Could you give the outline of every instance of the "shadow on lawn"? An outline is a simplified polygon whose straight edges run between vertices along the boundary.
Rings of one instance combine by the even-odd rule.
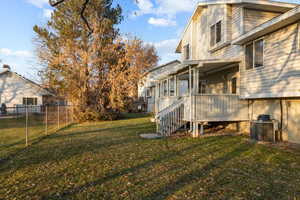
[[[29,140],[29,143],[32,143],[27,147],[25,147],[25,140],[26,139],[22,139],[16,142],[10,144],[6,144],[1,146],[0,145],[1,149],[6,148],[15,148],[17,149],[13,151],[9,154],[3,158],[0,158],[0,168],[1,170],[1,165],[3,165],[7,162],[14,159],[17,156],[23,152],[25,152],[32,148],[36,145],[47,139],[52,138],[50,137],[56,134],[56,132],[57,132],[65,130],[74,126],[76,124],[72,123],[74,124],[70,124],[60,129],[53,131],[55,130],[48,130],[55,132],[54,134],[44,135],[44,130],[36,134],[36,135],[40,135],[40,136],[32,140]],[[16,148],[18,147],[15,147],[19,145],[24,145],[23,147],[22,147]]]
[[[85,131],[80,131],[72,132],[64,134],[58,134],[52,135],[48,138],[51,139],[66,138],[76,136],[81,136],[96,133],[101,133],[105,132],[114,131],[115,135],[117,132],[115,132],[115,131],[125,129],[127,130],[125,131],[131,133],[132,131],[147,130],[146,127],[152,128],[152,126],[149,126],[149,123],[143,123],[145,124],[131,125],[130,126],[126,125],[122,126],[105,128],[101,128]]]
[[[174,182],[170,182],[166,184],[160,188],[152,192],[152,193],[142,199],[147,199],[151,200],[158,199],[165,199],[169,196],[175,193],[182,188],[187,185],[193,182],[203,178],[209,176],[210,172],[217,168],[221,167],[227,162],[247,151],[252,147],[249,145],[241,144],[243,145],[240,145],[232,151],[210,162],[202,168],[194,170],[190,173],[189,174],[185,174],[180,177]]]
[[[214,138],[208,138],[202,141],[197,142],[196,144],[192,145],[180,150],[167,151],[163,154],[156,158],[150,160],[141,164],[128,168],[122,170],[108,175],[103,178],[90,182],[68,190],[66,190],[57,195],[51,196],[45,196],[41,199],[68,199],[68,197],[71,197],[76,194],[88,189],[88,188],[103,184],[119,177],[129,174],[136,174],[139,170],[143,169],[148,168],[157,164],[161,164],[166,161],[178,156],[182,156],[186,153],[200,147],[204,149],[209,146],[211,148],[215,145],[220,145],[219,137]],[[249,149],[244,147],[242,149],[241,147],[230,153],[230,155],[225,155],[225,158],[218,160],[207,166],[204,170],[208,170],[209,168],[213,167],[218,164],[223,164],[219,161],[225,161],[230,159],[233,157],[237,156],[244,151]],[[204,156],[208,153],[203,151],[202,155],[198,155],[199,157]],[[156,196],[156,192],[153,196],[149,197],[150,199]],[[223,149],[221,148],[217,150],[213,149],[216,151],[220,151]],[[228,145],[232,145],[232,142],[228,142]],[[162,188],[163,192],[165,190]],[[169,183],[172,184],[174,183]],[[162,191],[157,191],[160,192]]]
[[[34,141],[31,146],[19,150],[9,155],[5,158],[0,161],[0,169],[2,173],[9,170],[18,169],[32,165],[40,164],[53,161],[60,161],[67,160],[74,156],[86,153],[87,152],[92,152],[99,151],[119,145],[124,145],[142,140],[142,139],[133,135],[132,137],[128,137],[125,133],[132,134],[133,131],[139,132],[145,130],[150,129],[149,123],[144,123],[146,124],[120,126],[118,127],[100,129],[88,131],[83,131],[73,132],[65,134],[61,134],[60,131],[67,130],[67,127],[59,130],[57,133],[51,135],[43,136]],[[103,136],[101,139],[95,139],[97,136],[97,134],[93,135],[88,135],[94,133],[112,132],[113,130],[113,134],[108,136],[109,138],[107,140],[103,140]],[[91,136],[87,139],[83,137],[70,141],[70,136],[80,136],[82,135],[87,135]],[[115,138],[114,139],[114,135],[121,136],[115,131],[123,129],[127,128],[121,132],[127,137]],[[8,164],[11,160],[15,161],[22,160],[22,162],[17,162],[13,165]],[[37,144],[45,141],[46,147]],[[59,140],[52,142],[48,145],[47,144],[48,141],[54,140],[55,139]],[[61,145],[62,142],[67,142],[68,144]],[[19,160],[18,156],[23,154],[24,153],[22,157]],[[69,126],[72,127],[74,124]]]

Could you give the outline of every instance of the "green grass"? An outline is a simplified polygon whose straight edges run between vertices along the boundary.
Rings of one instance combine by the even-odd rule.
[[[224,136],[198,139],[186,138],[169,139],[147,140],[139,138],[140,133],[154,132],[155,128],[149,121],[148,117],[139,118],[135,116],[130,119],[110,122],[87,123],[76,125],[45,138],[0,164],[0,199],[123,199],[140,199],[144,200],[151,199],[259,199],[300,199],[300,157],[299,152],[289,152],[278,149],[248,142],[247,138]]]
[[[26,133],[26,120],[25,116],[20,118],[10,119],[0,119],[0,160],[20,151],[24,149],[26,142],[25,143]],[[41,139],[46,136],[44,118],[44,116],[36,115],[30,115],[28,118],[28,143],[29,145],[39,141]],[[57,124],[49,121],[48,124],[48,133],[54,133],[57,129]],[[62,123],[62,126],[66,125]]]

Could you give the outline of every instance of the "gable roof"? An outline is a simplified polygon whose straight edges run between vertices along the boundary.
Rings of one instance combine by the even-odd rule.
[[[254,40],[267,34],[271,33],[284,27],[294,23],[300,20],[300,6],[299,6],[277,17],[276,17],[260,25],[248,32],[242,35],[233,41],[232,44],[238,45],[242,45],[246,43]]]
[[[178,60],[175,60],[171,61],[167,63],[157,66],[156,66],[152,68],[147,71],[148,73],[151,72],[152,72],[159,69],[169,65],[176,64],[180,64],[180,61]]]
[[[42,90],[47,94],[53,96],[55,96],[55,94],[54,94],[47,89],[43,87],[39,84],[15,72],[13,72],[8,69],[4,69],[0,70],[0,76],[6,73],[11,73],[18,77],[19,78],[25,81],[26,82],[27,82],[36,87],[37,87]]]
[[[180,39],[177,45],[175,53],[179,53],[179,48],[181,45],[182,39],[193,19],[203,8],[209,5],[228,4],[243,4],[244,7],[249,7],[249,8],[273,11],[280,12],[284,13],[300,5],[300,3],[291,3],[281,2],[269,0],[204,0],[197,5],[184,30],[181,35]]]

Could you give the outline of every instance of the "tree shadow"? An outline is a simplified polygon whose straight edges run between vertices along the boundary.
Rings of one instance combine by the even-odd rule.
[[[150,160],[132,167],[123,169],[120,171],[111,173],[100,179],[93,181],[87,183],[61,192],[57,195],[51,196],[44,196],[43,199],[61,199],[68,198],[81,192],[88,189],[88,188],[98,186],[96,185],[101,185],[112,180],[125,175],[128,174],[133,174],[137,172],[142,169],[150,168],[150,167],[175,158],[175,157],[182,156],[182,155],[194,150],[196,148],[200,148],[198,147],[204,148],[207,146],[218,145],[219,141],[219,138],[208,138],[208,139],[200,141],[194,144],[180,150],[175,150],[167,151],[162,154],[156,158]]]
[[[203,178],[210,175],[209,174],[210,172],[217,168],[219,168],[227,162],[242,154],[242,153],[247,151],[252,147],[249,145],[240,145],[232,151],[212,161],[200,169],[193,170],[193,171],[188,174],[183,175],[178,178],[175,182],[170,182],[161,187],[142,199],[152,199],[150,200],[159,199],[165,199],[179,190],[185,186],[193,182]]]

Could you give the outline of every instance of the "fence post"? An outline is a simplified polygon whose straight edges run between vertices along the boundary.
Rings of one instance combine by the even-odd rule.
[[[64,108],[65,112],[65,121],[67,127],[68,124],[68,107],[66,106],[64,106],[65,110]]]
[[[26,146],[28,146],[28,107],[26,104],[25,108],[26,116],[26,137],[25,135]]]
[[[58,118],[58,130],[60,127],[60,112],[59,103],[58,106],[57,110]]]
[[[45,134],[48,135],[48,108],[46,104],[45,109]]]

